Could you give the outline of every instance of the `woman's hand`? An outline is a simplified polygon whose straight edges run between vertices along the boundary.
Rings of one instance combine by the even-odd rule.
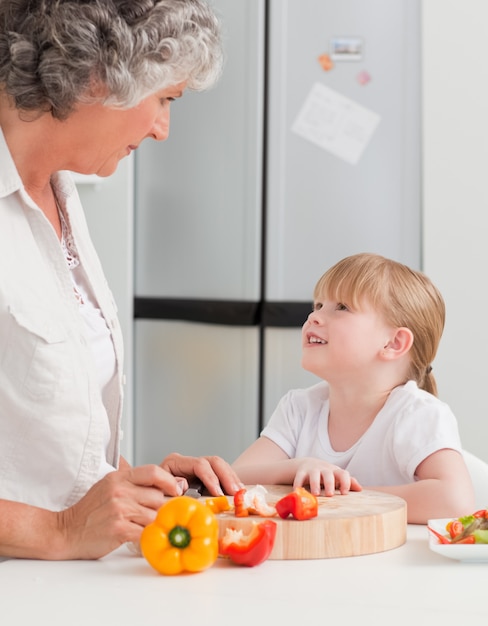
[[[222,494],[222,490],[231,495],[243,486],[235,473],[227,463],[219,457],[190,457],[173,453],[166,458],[161,465],[146,465],[133,468],[121,459],[120,469],[110,473],[94,485],[80,501],[68,509],[58,513],[58,526],[62,539],[58,544],[59,553],[51,558],[70,559],[95,559],[104,556],[124,543],[138,543],[142,529],[155,518],[157,511],[165,501],[165,496],[179,496],[188,486],[188,479],[198,477],[205,485],[212,495]]]
[[[182,487],[174,476],[157,465],[146,465],[133,468],[123,463],[122,469],[109,473],[92,487],[80,501],[71,507],[58,513],[58,528],[62,537],[59,547],[61,554],[52,558],[69,558],[94,559],[102,557],[126,542],[138,542],[143,528],[154,519],[157,511],[165,500],[165,494],[171,496],[181,495]]]
[[[332,496],[337,489],[341,494],[345,494],[351,491],[361,491],[362,487],[356,479],[350,476],[349,472],[325,461],[315,458],[307,458],[295,459],[297,466],[293,487],[300,487],[309,485],[311,493],[315,495],[320,495],[321,491],[321,486],[323,486],[325,496]]]
[[[225,492],[227,494],[232,495],[244,486],[231,466],[219,456],[204,456],[200,457],[184,456],[177,453],[172,453],[163,460],[161,467],[174,476],[182,479],[182,486],[184,491],[188,486],[188,480],[196,477],[200,479],[208,490],[211,495],[221,495]]]

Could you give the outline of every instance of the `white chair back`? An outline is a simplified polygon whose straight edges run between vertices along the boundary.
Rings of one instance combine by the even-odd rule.
[[[463,456],[471,476],[475,493],[475,510],[484,509],[488,509],[488,463],[471,453],[463,449]]]

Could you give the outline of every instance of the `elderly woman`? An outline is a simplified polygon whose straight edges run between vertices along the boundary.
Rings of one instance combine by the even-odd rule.
[[[170,103],[187,89],[205,89],[215,82],[221,70],[222,55],[217,18],[202,0],[1,0],[0,5],[0,523],[0,555],[47,559],[99,558],[125,542],[137,542],[142,528],[153,519],[165,495],[180,495],[192,475],[201,478],[211,493],[234,493],[240,486],[236,474],[220,457],[185,457],[174,453],[160,464],[132,468],[118,453],[122,399],[122,344],[116,309],[88,233],[80,201],[68,170],[86,174],[111,175],[119,162],[147,138],[163,141],[168,137]]]

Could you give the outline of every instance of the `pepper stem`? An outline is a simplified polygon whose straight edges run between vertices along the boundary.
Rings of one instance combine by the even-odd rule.
[[[182,549],[186,548],[190,544],[191,538],[190,533],[187,528],[177,525],[169,532],[168,537],[170,544],[174,547]]]

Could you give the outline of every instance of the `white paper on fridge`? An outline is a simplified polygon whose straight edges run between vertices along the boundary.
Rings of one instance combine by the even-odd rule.
[[[374,133],[381,118],[378,114],[362,106],[332,89],[320,83],[315,83],[310,92],[292,127],[292,131],[338,157],[352,164],[356,164]]]

